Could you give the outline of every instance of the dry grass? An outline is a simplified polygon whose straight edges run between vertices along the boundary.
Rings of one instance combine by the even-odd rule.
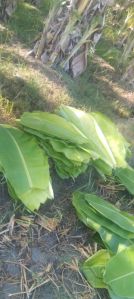
[[[58,74],[54,72],[49,69],[43,67],[39,62],[35,63],[35,61],[31,58],[25,56],[28,52],[18,44],[11,47],[1,46],[0,51],[1,57],[0,68],[1,90],[2,97],[6,97],[13,105],[13,110],[17,117],[25,111],[32,110],[43,110],[52,111],[60,105],[61,103],[70,104],[72,100],[68,93],[66,88],[63,86],[62,81]]]
[[[0,98],[0,123],[14,123],[15,121],[15,115],[13,113],[13,107],[12,103],[11,103],[7,100],[1,97]]]
[[[86,240],[91,237],[89,231],[80,226],[71,205],[70,199],[67,194],[66,196],[58,191],[54,202],[46,208],[49,217],[45,216],[43,210],[37,215],[29,215],[21,216],[19,212],[18,218],[15,214],[7,215],[5,222],[0,225],[0,243],[1,269],[0,282],[3,287],[0,297],[5,293],[10,298],[18,298],[22,299],[27,298],[44,298],[79,299],[94,298],[95,292],[88,284],[82,275],[79,269],[79,262],[86,258],[97,250],[96,244],[93,242],[92,247]],[[5,214],[5,204],[1,208],[1,213]],[[69,185],[65,184],[63,189],[67,192]],[[56,210],[58,215],[54,215]]]

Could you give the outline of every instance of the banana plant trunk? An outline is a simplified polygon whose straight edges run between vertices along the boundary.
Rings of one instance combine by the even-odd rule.
[[[47,19],[40,39],[36,43],[33,52],[37,59],[41,59],[43,63],[51,65],[59,65],[61,66],[74,77],[76,77],[85,71],[87,64],[87,57],[90,49],[92,51],[96,44],[99,40],[101,36],[104,23],[104,17],[105,9],[110,0],[67,0],[63,2],[59,0],[52,8]]]

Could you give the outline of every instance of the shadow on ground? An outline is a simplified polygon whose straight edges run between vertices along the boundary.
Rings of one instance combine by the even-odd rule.
[[[97,57],[92,62],[84,74],[74,80],[68,75],[61,71],[59,72],[43,65],[40,61],[36,61],[33,57],[27,56],[28,52],[25,48],[21,48],[21,44],[17,44],[9,48],[7,47],[1,47],[1,70],[3,70],[0,75],[2,88],[1,89],[2,96],[6,97],[14,102],[14,109],[17,114],[18,115],[27,110],[43,110],[52,111],[62,103],[73,105],[80,108],[88,110],[96,110],[105,113],[112,118],[125,117],[129,117],[133,116],[134,110],[134,93],[130,91],[130,89],[122,84],[119,76],[113,68],[103,60]]]
[[[24,47],[29,47],[40,35],[43,29],[44,19],[45,17],[48,13],[50,5],[50,1],[49,0],[44,2],[44,0],[41,0],[39,6],[35,6],[29,3],[23,2],[18,3],[16,11],[13,14],[6,23],[0,25],[0,39],[1,43],[11,44],[11,40],[15,42],[16,40],[20,42],[26,46]]]
[[[1,211],[0,224],[1,229],[0,236],[0,289],[0,298],[5,299],[9,297],[20,299],[32,298],[45,299],[76,299],[98,298],[94,290],[90,288],[85,280],[80,273],[78,264],[95,251],[95,243],[92,238],[93,234],[78,221],[71,203],[71,193],[77,188],[86,184],[88,177],[80,177],[75,183],[71,180],[61,181],[53,172],[53,186],[55,190],[55,200],[43,206],[38,215],[30,215],[19,206],[15,205],[14,210],[15,217],[13,214],[13,210],[7,194],[5,186],[0,190],[0,207]],[[6,215],[3,220],[2,215]]]

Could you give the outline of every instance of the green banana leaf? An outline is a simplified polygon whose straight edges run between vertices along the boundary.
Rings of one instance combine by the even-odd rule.
[[[94,160],[94,156],[93,154],[95,151],[95,158],[97,153],[99,158],[105,162],[111,169],[116,167],[116,162],[115,157],[114,157],[110,147],[103,133],[93,115],[89,114],[77,109],[68,106],[62,105],[61,105],[59,109],[58,113],[68,121],[74,124],[84,135],[88,140],[89,149],[92,153],[92,157]]]
[[[120,214],[120,210],[116,208],[111,204],[99,197],[95,195],[82,192],[75,192],[73,195],[73,200],[72,202],[79,214],[82,213],[85,217],[85,221],[90,223],[90,219],[91,220],[100,225],[106,228],[122,237],[127,239],[131,239],[134,238],[134,230],[133,232],[134,226],[134,221],[133,221],[121,213]],[[94,210],[94,206],[98,208]],[[98,205],[100,209],[100,211],[99,212]],[[104,214],[107,213],[107,215]]]
[[[116,168],[114,172],[115,175],[126,188],[130,193],[134,195],[134,169],[132,168],[128,165],[124,168]]]
[[[25,112],[22,116],[20,122],[21,125],[25,127],[30,128],[44,134],[48,136],[59,138],[73,143],[80,144],[87,143],[87,139],[81,131],[70,122],[59,116],[46,112],[35,112],[29,113],[31,112]]]
[[[57,162],[56,160],[55,165],[55,167],[58,175],[63,179],[73,178],[71,179],[73,179],[77,177],[81,174],[85,172],[87,169],[88,165],[83,163],[84,164],[78,165],[80,166],[76,165],[72,165],[72,166],[73,167],[69,168],[65,166],[64,166],[63,162]]]
[[[88,258],[82,265],[81,269],[87,280],[91,285],[92,287],[97,288],[106,288],[108,291],[111,299],[127,299],[129,298],[134,299],[134,282],[133,284],[134,278],[134,245],[132,245],[113,256],[109,251],[105,250],[101,250],[99,251],[91,257]]]
[[[116,219],[114,219],[114,212],[111,208],[111,217],[110,220],[102,214],[97,210],[94,209],[90,204],[90,200],[93,196],[98,202],[98,203],[102,203],[102,199],[93,195],[88,194],[80,192],[75,192],[73,195],[73,199],[72,203],[76,210],[79,218],[85,225],[99,233],[100,236],[102,240],[106,247],[114,253],[123,249],[128,246],[132,245],[134,241],[133,242],[134,237],[134,233],[131,232],[133,228],[133,219],[131,215],[127,217],[127,213],[123,213],[119,210],[117,208],[116,213]],[[123,227],[119,226],[122,224],[121,220],[123,221],[123,219],[125,219],[124,223],[123,223]],[[105,200],[104,203],[104,207],[107,206],[107,202]],[[124,224],[125,222],[126,224],[126,228]],[[125,218],[122,218],[122,216],[125,217]],[[119,223],[118,225],[118,221],[119,219]],[[132,223],[132,228],[131,226]],[[111,203],[110,206],[111,207]]]
[[[130,239],[134,238],[134,234],[129,232],[130,231],[125,230],[121,228],[113,222],[102,216],[98,213],[96,213],[96,211],[90,207],[88,205],[84,204],[82,210],[81,208],[79,215],[79,219],[81,216],[81,220],[88,226],[91,227],[91,224],[94,225],[94,230],[96,226],[96,231],[100,232],[101,227],[102,228],[107,230],[107,229],[111,232],[121,237],[121,238],[129,240]],[[102,232],[101,230],[101,234],[102,236]],[[86,209],[86,213],[85,211]],[[82,205],[82,202],[81,203]]]
[[[19,125],[22,126],[24,130],[31,134],[36,136],[41,143],[47,155],[53,159],[57,173],[62,178],[76,177],[87,169],[90,163],[105,180],[106,176],[110,176],[114,173],[116,178],[118,178],[123,185],[127,188],[130,193],[134,194],[134,183],[133,185],[134,170],[128,166],[126,160],[129,150],[129,145],[125,139],[118,130],[115,124],[105,116],[99,113],[87,113],[69,106],[61,105],[58,111],[58,115],[45,112],[33,112],[31,113],[27,112],[22,115]]]
[[[134,240],[132,239],[126,239],[122,237],[121,236],[114,233],[105,227],[105,228],[101,226],[100,227],[98,230],[98,232],[106,248],[112,252],[112,253],[117,254],[115,253],[119,252],[127,247],[128,247],[134,244]]]
[[[91,113],[91,114],[95,119],[100,127],[107,140],[109,144],[115,159],[118,167],[124,167],[127,165],[126,160],[127,155],[128,157],[129,149],[129,144],[122,135],[119,131],[117,127],[109,118],[104,115],[100,113]]]
[[[66,144],[65,149],[64,147],[63,152],[57,151],[53,148],[51,140],[47,140],[44,142],[41,141],[40,143],[42,147],[45,151],[48,156],[51,157],[54,162],[56,170],[58,174],[62,179],[71,177],[74,178],[76,177],[87,169],[88,165],[89,164],[85,162],[85,157],[86,155],[82,153],[78,150],[72,147],[72,148],[67,145],[69,144]],[[74,160],[73,159],[74,151],[76,154]],[[59,142],[57,141],[56,141],[57,143]],[[72,156],[71,154],[72,151]]]
[[[107,262],[110,260],[110,256],[109,251],[105,250],[100,250],[95,254],[87,259],[83,264],[81,268],[81,270],[89,283],[92,287],[97,288],[107,288],[107,285],[104,283],[103,278],[104,273]]]
[[[70,178],[70,177],[74,178],[85,171],[87,168],[91,158],[88,152],[77,144],[70,143],[61,139],[50,137],[38,131],[24,127],[24,130],[29,133],[38,137],[39,143],[41,146],[45,151],[45,152],[54,162],[55,167],[58,174],[62,179]]]
[[[42,143],[46,153],[53,159],[57,171],[61,178],[77,177],[81,173],[85,171],[91,162],[94,167],[105,180],[107,175],[112,175],[113,170],[115,170],[115,174],[131,193],[134,194],[134,188],[130,182],[133,175],[129,168],[129,179],[123,178],[122,168],[128,169],[126,158],[129,149],[129,145],[124,138],[119,132],[115,124],[105,116],[99,113],[86,113],[82,111],[62,104],[58,112],[60,116],[46,112],[33,112],[31,113],[27,112],[23,114],[19,123],[23,128],[26,131],[31,134],[36,136]],[[72,161],[71,166],[70,165],[70,160]],[[81,162],[81,165],[76,163]]]
[[[134,298],[134,245],[131,246],[127,248],[126,248],[120,252],[110,259],[111,260],[107,263],[104,275],[104,282],[108,285],[115,295],[122,297]]]
[[[66,143],[60,142],[62,141],[54,140],[50,139],[50,143],[53,148],[54,151],[59,152],[64,154],[67,159],[75,161],[81,163],[81,162],[88,163],[89,163],[90,158],[89,153],[88,153],[82,149],[81,148],[77,148],[76,145],[71,145]]]
[[[120,210],[117,208],[112,204],[103,199],[92,194],[85,194],[85,198],[90,206],[92,206],[97,212],[103,216],[108,219],[112,219],[112,223],[113,222],[123,229],[128,231],[134,233],[134,218],[133,220],[120,213]]]
[[[110,297],[112,298],[110,299],[130,299],[127,297],[122,297],[115,295],[113,291],[109,288],[108,287],[108,292]],[[132,298],[133,299],[134,299],[134,297]]]
[[[112,174],[112,170],[110,166],[100,159],[95,159],[97,160],[94,160],[92,164],[93,164],[93,166],[103,179],[106,181],[106,176],[111,176]]]
[[[45,202],[49,198],[53,197],[52,187],[51,187],[49,171],[48,159],[38,145],[34,137],[30,136],[18,129],[7,125],[0,125],[0,163],[2,166],[2,170],[9,185],[9,191],[14,197],[19,199],[25,204],[27,208],[33,211],[34,210],[39,208],[40,204]]]

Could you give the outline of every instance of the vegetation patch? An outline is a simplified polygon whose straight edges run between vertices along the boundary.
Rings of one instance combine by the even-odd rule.
[[[133,213],[134,209],[133,192],[133,168],[126,169],[111,176],[100,176],[99,169],[103,175],[108,168],[104,166],[104,157],[97,165],[91,156],[89,163],[86,155],[77,143],[79,138],[75,139],[73,143],[55,136],[51,137],[33,128],[29,128],[23,125],[23,133],[31,142],[29,162],[32,158],[33,147],[49,156],[49,171],[45,167],[45,174],[50,173],[55,196],[54,200],[46,202],[39,210],[32,213],[27,209],[39,208],[29,202],[26,209],[23,203],[15,198],[24,199],[22,173],[18,176],[14,173],[21,192],[14,194],[13,189],[5,178],[16,169],[17,162],[20,161],[10,142],[7,147],[7,132],[12,131],[10,138],[17,129],[22,135],[22,127],[16,119],[20,118],[25,111],[28,117],[35,111],[43,114],[48,111],[52,115],[56,114],[60,105],[72,106],[95,117],[95,111],[103,113],[111,118],[129,142],[132,154],[131,158],[127,156],[123,160],[134,168],[133,150],[134,144],[134,126],[133,117],[134,113],[133,74],[132,68],[133,50],[131,43],[133,39],[133,9],[130,2],[120,1],[105,11],[105,26],[103,31],[100,39],[95,50],[92,40],[94,33],[87,41],[91,46],[88,55],[86,72],[74,79],[64,72],[62,66],[57,67],[55,63],[52,68],[33,57],[33,47],[40,39],[46,21],[45,17],[53,1],[31,1],[27,0],[20,3],[14,13],[0,25],[0,125],[6,133],[2,134],[2,142],[3,165],[7,165],[10,160],[11,167],[1,172],[0,185],[0,298],[13,297],[20,299],[32,298],[63,299],[81,299],[106,298],[110,295],[112,299],[132,296],[133,288],[127,287],[123,290],[122,285],[128,285],[128,280],[121,282],[121,287],[113,282],[117,277],[108,275],[112,266],[113,276],[117,271],[116,263],[121,262],[119,277],[130,273],[130,264],[133,273],[133,262],[129,261],[130,254],[133,261],[133,249],[129,243],[134,240],[128,238],[133,232],[126,231],[131,227],[125,227],[126,221],[133,223]],[[72,193],[80,194],[81,208],[86,204],[86,211],[79,209],[79,217],[82,210],[81,222],[78,218],[72,205]],[[110,206],[110,219],[106,219],[108,214],[94,206],[94,196],[97,196],[97,203],[104,201],[101,208],[105,209],[109,201],[114,205]],[[73,175],[76,174],[76,165],[79,160],[84,159],[84,167],[88,167],[86,171],[74,179]],[[103,147],[101,137],[99,142],[94,132],[89,146],[93,146],[93,141],[97,139],[99,148]],[[77,44],[77,36],[75,30],[69,34],[70,42],[73,35],[73,41]],[[61,12],[61,18],[54,20],[54,29],[56,32],[56,25],[62,23],[63,17]],[[117,246],[121,249],[122,245],[130,245],[130,248],[116,253]],[[91,212],[98,217],[94,219],[95,228],[91,227]],[[75,12],[74,17],[81,25],[82,18]],[[24,138],[22,143],[16,138],[16,145],[24,148]],[[34,181],[32,172],[32,183],[40,182],[40,176],[36,173],[36,182]],[[90,206],[84,198],[85,194],[90,194]],[[117,147],[108,142],[110,150]],[[65,134],[65,130],[61,130],[61,124],[58,133]],[[63,1],[63,7],[69,4],[69,1]],[[69,178],[63,179],[58,176],[64,176],[68,174]],[[12,1],[1,0],[4,4]],[[79,165],[80,173],[82,170],[81,161]],[[107,138],[103,131],[103,127],[99,124],[103,134]],[[102,220],[98,227],[97,219]],[[78,1],[83,4],[90,1]],[[53,132],[57,128],[54,122]],[[12,160],[11,151],[15,152]],[[125,222],[120,222],[122,216]],[[78,120],[75,125],[81,124]],[[113,247],[115,252],[110,253]],[[6,153],[10,147],[9,155]],[[35,167],[35,156],[33,155],[34,163]],[[120,153],[118,158],[123,158]],[[11,201],[11,196],[16,199]],[[69,5],[66,11],[70,11]],[[111,139],[115,145],[115,139]],[[96,154],[96,148],[92,153]],[[48,34],[49,40],[52,35]],[[98,286],[103,288],[97,290]],[[108,291],[104,291],[105,286]],[[116,143],[118,139],[116,134]],[[100,232],[100,236],[96,232]]]

